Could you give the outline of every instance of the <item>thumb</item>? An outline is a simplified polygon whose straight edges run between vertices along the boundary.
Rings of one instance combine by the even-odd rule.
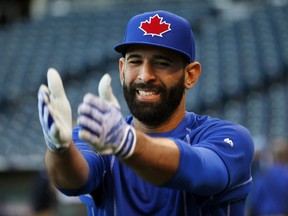
[[[60,75],[57,70],[53,68],[49,68],[47,74],[47,76],[48,86],[51,93],[52,97],[56,98],[66,97],[65,91],[63,85],[62,80],[60,76]]]
[[[110,75],[106,73],[107,74],[104,74],[99,83],[98,88],[99,97],[103,100],[104,100],[110,103],[118,108],[120,108],[119,102],[118,101],[116,97],[114,96],[113,91],[111,85],[111,79]]]

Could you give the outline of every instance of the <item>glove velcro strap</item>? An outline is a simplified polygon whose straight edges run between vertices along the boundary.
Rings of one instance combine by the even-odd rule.
[[[44,132],[45,137],[45,141],[47,146],[49,150],[56,153],[62,152],[70,145],[66,146],[62,146],[58,144],[58,145],[50,141],[52,140],[49,137],[48,138]]]
[[[124,137],[121,143],[117,149],[116,148],[115,154],[117,157],[125,159],[129,157],[133,154],[136,144],[136,133],[134,128],[130,126],[129,125],[126,129]]]
[[[47,146],[50,151],[58,153],[61,152],[62,152],[68,147],[58,147],[53,144],[54,143],[47,142]]]

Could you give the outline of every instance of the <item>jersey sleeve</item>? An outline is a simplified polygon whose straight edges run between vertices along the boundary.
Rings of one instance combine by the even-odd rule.
[[[251,166],[254,154],[254,143],[251,134],[245,127],[241,126],[242,125],[226,123],[220,126],[222,127],[215,128],[206,135],[204,140],[198,144],[204,147],[208,148],[218,154],[225,164],[227,168],[229,176],[229,183],[227,187],[223,193],[218,196],[222,199],[228,200],[233,200],[234,197],[238,197],[238,199],[246,197],[252,187]]]
[[[174,142],[178,145],[180,152],[180,158],[178,170],[173,178],[166,184],[172,187],[176,187],[180,189],[187,190],[195,194],[203,196],[216,196],[220,194],[224,197],[223,195],[225,192],[225,196],[234,196],[236,192],[230,193],[226,192],[228,191],[244,185],[251,182],[250,168],[254,152],[253,142],[250,134],[247,129],[240,125],[224,122],[219,122],[214,124],[198,127],[194,132],[190,134],[191,143],[178,139],[174,139]],[[247,195],[248,192],[242,189],[243,196]]]
[[[207,148],[199,147],[191,147],[185,142],[181,140],[174,139],[174,142],[178,145],[180,152],[180,157],[179,166],[176,175],[164,186],[166,186],[191,192],[198,195],[205,196],[216,194],[224,190],[228,183],[228,178],[227,169],[224,162],[222,160],[215,152]]]

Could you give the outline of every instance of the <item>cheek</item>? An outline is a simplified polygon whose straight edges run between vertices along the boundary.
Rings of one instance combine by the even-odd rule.
[[[122,83],[125,83],[127,85],[128,83],[128,85],[137,79],[137,75],[138,77],[137,73],[136,73],[131,70],[124,70],[122,74]]]
[[[164,83],[166,87],[180,85],[181,82],[184,87],[185,85],[185,76],[184,74],[176,73],[178,74],[174,73],[176,74],[170,74],[165,76],[165,82],[163,79],[163,83]]]

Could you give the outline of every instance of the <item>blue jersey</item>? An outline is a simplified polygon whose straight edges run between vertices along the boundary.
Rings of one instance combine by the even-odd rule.
[[[252,180],[250,172],[251,164],[254,152],[253,142],[250,134],[247,129],[240,125],[210,117],[198,115],[191,112],[187,112],[185,117],[179,125],[174,130],[164,133],[151,135],[173,139],[178,146],[180,151],[180,158],[178,170],[171,180],[162,186],[155,186],[145,181],[135,174],[132,169],[122,163],[113,155],[99,155],[92,150],[88,144],[79,139],[78,134],[79,127],[75,128],[73,132],[73,138],[76,145],[86,159],[90,168],[90,173],[86,185],[78,190],[59,190],[68,195],[80,195],[81,200],[87,205],[89,215],[127,215],[131,216],[142,215],[153,215],[157,216],[178,215],[184,216],[187,215],[199,216],[210,215],[226,215],[241,216],[245,215],[245,204],[246,198],[251,188]],[[223,185],[222,182],[214,182],[215,175],[222,175],[225,180],[225,185],[220,192],[215,193],[217,185]],[[221,165],[221,172],[216,173],[213,169],[217,163]],[[126,120],[129,124],[133,125],[133,121],[130,115]],[[204,168],[210,172],[202,172]],[[169,161],[169,154],[167,158]]]

